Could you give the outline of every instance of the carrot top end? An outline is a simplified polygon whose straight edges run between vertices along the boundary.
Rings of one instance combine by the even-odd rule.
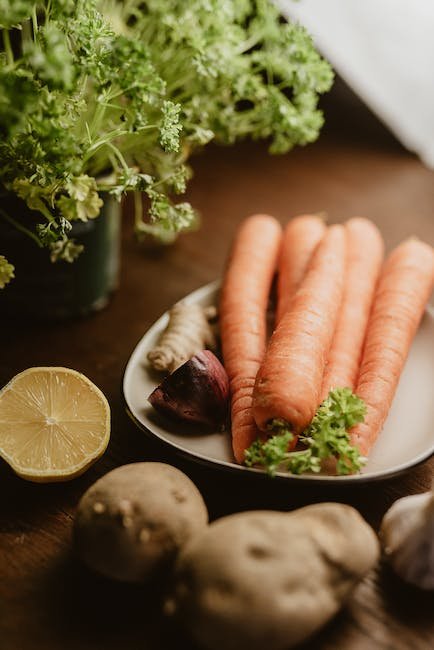
[[[293,437],[291,425],[285,420],[280,418],[276,418],[269,421],[267,425],[267,430],[271,433],[282,435],[287,433],[292,435],[289,441],[292,441]]]
[[[265,441],[258,439],[245,451],[245,464],[250,467],[262,465],[270,476],[274,476],[279,467],[294,474],[320,471],[324,460],[331,458],[336,458],[336,470],[339,475],[351,474],[360,470],[366,461],[357,448],[351,445],[348,431],[356,424],[363,421],[366,413],[366,406],[363,400],[356,395],[348,388],[334,388],[319,407],[311,423],[300,437],[300,441],[307,447],[303,450],[290,452],[287,448],[294,437],[287,422],[280,419],[271,420],[267,430],[276,433]]]

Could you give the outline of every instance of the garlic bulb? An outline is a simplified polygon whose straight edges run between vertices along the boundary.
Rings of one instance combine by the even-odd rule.
[[[396,501],[383,518],[380,534],[384,551],[394,570],[402,579],[423,589],[434,589],[434,490],[430,492],[409,496]]]

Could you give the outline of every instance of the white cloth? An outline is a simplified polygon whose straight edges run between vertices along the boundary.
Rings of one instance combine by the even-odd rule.
[[[428,167],[434,168],[434,0],[302,0],[298,3],[291,0],[275,0],[284,15],[292,17],[305,26],[312,35],[317,46],[338,73],[352,89],[409,150],[416,152]]]

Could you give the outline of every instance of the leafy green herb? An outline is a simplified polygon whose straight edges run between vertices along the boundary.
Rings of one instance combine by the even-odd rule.
[[[330,88],[333,76],[330,66],[317,53],[306,30],[298,24],[282,22],[277,8],[268,0],[173,0],[153,1],[131,0],[120,7],[118,2],[106,0],[103,4],[114,25],[134,25],[130,29],[147,44],[152,62],[166,85],[166,96],[179,104],[184,139],[191,145],[201,145],[213,139],[221,143],[230,144],[241,138],[270,139],[270,151],[283,154],[297,144],[304,144],[316,140],[323,121],[321,112],[317,110],[318,94]]]
[[[48,248],[52,259],[73,260],[81,250],[69,237],[73,221],[97,218],[102,205],[101,192],[108,192],[119,200],[127,192],[135,192],[137,233],[151,233],[169,242],[179,232],[197,224],[197,214],[188,202],[175,203],[172,195],[184,193],[191,172],[185,160],[197,148],[213,140],[227,145],[246,137],[269,139],[271,153],[282,153],[317,139],[323,116],[317,108],[319,94],[329,89],[333,77],[330,66],[318,55],[307,32],[299,25],[283,22],[271,0],[105,0],[0,0],[0,189],[18,194],[40,217],[20,229],[42,246]],[[143,218],[142,196],[147,202],[147,220]]]
[[[0,0],[0,28],[7,28],[19,26],[21,22],[30,16],[36,4],[35,0]]]
[[[336,458],[336,469],[338,474],[349,474],[360,470],[366,460],[355,447],[351,445],[348,430],[357,423],[363,422],[366,412],[366,406],[362,399],[357,396],[348,388],[337,388],[329,392],[328,396],[321,404],[311,423],[298,439],[307,447],[299,451],[288,451],[289,444],[293,439],[293,435],[284,421],[274,420],[270,426],[271,431],[278,430],[276,434],[264,441],[260,440],[255,441],[245,452],[245,464],[249,466],[262,465],[271,476],[281,467],[294,474],[320,471],[322,461],[331,458]]]
[[[0,288],[4,288],[4,287],[14,276],[14,266],[8,262],[6,258],[2,255],[0,255]]]

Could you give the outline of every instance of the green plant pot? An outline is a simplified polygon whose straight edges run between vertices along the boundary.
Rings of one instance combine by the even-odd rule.
[[[15,278],[4,289],[0,290],[0,315],[19,318],[26,317],[51,320],[86,315],[103,308],[108,303],[110,295],[117,286],[120,254],[120,204],[107,196],[99,218],[85,222],[74,222],[70,237],[84,245],[84,250],[73,263],[62,261],[54,263],[50,261],[48,250],[39,248],[30,238],[16,229],[0,217],[0,250],[15,267]],[[34,225],[38,215],[21,202],[12,198],[1,205],[15,220]]]

